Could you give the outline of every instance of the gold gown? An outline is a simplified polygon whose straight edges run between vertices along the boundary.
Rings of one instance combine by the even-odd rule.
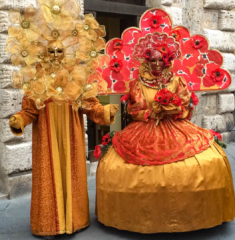
[[[142,115],[146,112],[141,110],[138,115],[134,115],[134,122],[129,125],[117,135],[117,139],[113,139],[113,145],[104,157],[100,160],[97,172],[97,202],[96,211],[98,220],[105,225],[124,230],[143,233],[174,232],[182,232],[213,227],[227,221],[233,221],[235,214],[235,204],[233,183],[230,166],[226,155],[220,146],[210,139],[209,131],[199,128],[184,118],[188,115],[187,108],[181,120],[173,120],[169,117],[162,119],[158,126],[153,125],[153,120],[146,122]],[[187,136],[188,140],[191,136],[190,147],[202,144],[204,146],[195,153],[189,153],[184,142],[177,151],[185,151],[185,157],[181,155],[181,159],[177,158],[175,153],[164,163],[160,155],[157,162],[155,157],[152,162],[145,160],[144,157],[138,158],[139,151],[144,151],[139,145],[143,144],[148,141],[148,136],[146,139],[137,135],[138,143],[136,143],[132,131],[134,127],[138,133],[138,126],[143,129],[148,129],[155,133],[155,139],[152,139],[146,147],[150,146],[151,142],[156,141],[156,146],[152,147],[163,152],[169,148],[175,143],[180,145],[184,135],[177,134],[180,136],[173,141],[171,138],[172,134],[165,134],[168,128],[170,133],[172,129],[177,133],[184,132]],[[139,82],[138,86],[141,91],[146,102],[147,110],[151,108],[157,90],[149,88]],[[176,92],[177,87],[182,79],[176,78],[168,87],[172,92]],[[162,145],[158,145],[157,139],[160,134],[165,136],[168,140]],[[125,142],[123,136],[128,137],[128,130],[132,138]],[[143,158],[146,164],[139,164]],[[202,141],[209,139],[206,144]],[[130,163],[133,157],[137,158]],[[141,150],[136,151],[137,148]]]

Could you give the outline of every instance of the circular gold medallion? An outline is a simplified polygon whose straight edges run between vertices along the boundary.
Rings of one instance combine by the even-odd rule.
[[[24,58],[25,57],[28,55],[28,52],[24,50],[24,51],[21,52],[21,54]]]
[[[93,51],[90,52],[90,56],[93,58],[95,58],[97,56],[97,52],[93,50]]]
[[[51,34],[52,37],[56,39],[57,38],[58,38],[60,34],[59,33],[57,30],[53,30]]]
[[[52,12],[55,14],[59,14],[60,12],[60,7],[58,5],[54,5],[52,8]]]
[[[29,28],[30,24],[30,22],[28,21],[23,21],[21,24],[22,28],[26,29]]]
[[[72,34],[73,36],[77,36],[78,34],[78,32],[75,28],[73,31],[72,29]]]
[[[85,31],[89,30],[89,25],[85,24],[87,25],[84,25],[84,30],[87,30]]]

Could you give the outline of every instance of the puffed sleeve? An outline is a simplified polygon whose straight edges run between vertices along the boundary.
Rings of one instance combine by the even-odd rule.
[[[134,120],[139,121],[146,121],[148,120],[147,116],[149,116],[151,110],[148,109],[147,111],[146,106],[146,102],[143,95],[142,91],[140,87],[140,82],[137,80],[131,83],[129,95],[128,112],[132,117]]]
[[[20,128],[14,128],[14,127],[10,125],[10,128],[13,134],[17,136],[18,136],[22,135],[24,131],[24,127],[33,122],[37,119],[39,112],[39,110],[37,109],[34,101],[30,99],[26,96],[24,96],[22,102],[22,110],[11,117],[13,117],[17,120],[20,126]]]
[[[179,77],[179,80],[176,92],[175,93],[181,100],[182,111],[181,112],[178,116],[178,118],[184,119],[189,117],[190,114],[191,116],[191,109],[189,107],[190,101],[190,97],[191,95],[188,89],[186,80],[182,77]]]
[[[83,114],[85,114],[94,122],[100,125],[104,125],[113,124],[115,121],[115,116],[110,116],[110,109],[111,105],[109,104],[104,106],[101,104],[100,104],[98,99],[94,97],[93,97],[88,99],[85,101],[89,102],[90,107],[91,108],[82,110]]]

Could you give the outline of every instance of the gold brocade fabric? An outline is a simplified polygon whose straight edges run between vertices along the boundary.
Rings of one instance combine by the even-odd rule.
[[[86,163],[85,140],[85,133],[83,121],[83,115],[84,113],[93,121],[101,125],[110,124],[114,121],[114,117],[110,117],[110,105],[102,106],[96,98],[89,98],[91,109],[74,111],[69,104],[58,105],[53,102],[46,103],[46,107],[38,110],[33,100],[25,96],[22,102],[22,110],[15,115],[22,125],[21,130],[11,127],[12,132],[17,135],[22,134],[26,125],[33,123],[32,160],[32,188],[31,211],[31,227],[33,235],[57,235],[66,233],[69,234],[89,226],[89,211],[87,185]]]
[[[227,221],[233,221],[235,214],[235,208],[233,184],[229,162],[223,150],[215,143],[210,147],[202,152],[184,160],[168,164],[149,166],[145,166],[130,164],[123,160],[113,147],[109,151],[100,162],[97,171],[97,212],[98,220],[105,225],[124,230],[143,233],[174,232],[182,232],[213,227]]]

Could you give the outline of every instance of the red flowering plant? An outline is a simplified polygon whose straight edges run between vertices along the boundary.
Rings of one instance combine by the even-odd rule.
[[[113,48],[119,50],[121,50],[123,47],[123,41],[120,39],[115,39],[113,42]]]
[[[116,72],[120,72],[123,66],[123,65],[122,61],[116,58],[115,58],[111,60],[109,64],[112,70],[114,70]]]
[[[215,142],[223,148],[226,148],[227,147],[226,142],[225,144],[222,140],[222,137],[220,133],[216,132],[212,129],[208,130],[211,132],[214,137]]]
[[[100,145],[96,145],[95,147],[95,151],[93,152],[93,156],[94,155],[96,159],[100,159],[99,158],[104,156],[107,152],[108,150],[112,145],[112,140],[116,132],[117,131],[113,131],[109,133],[108,133],[102,137],[102,144]]]
[[[152,16],[150,19],[150,26],[154,28],[157,28],[161,25],[162,19],[160,16]]]

